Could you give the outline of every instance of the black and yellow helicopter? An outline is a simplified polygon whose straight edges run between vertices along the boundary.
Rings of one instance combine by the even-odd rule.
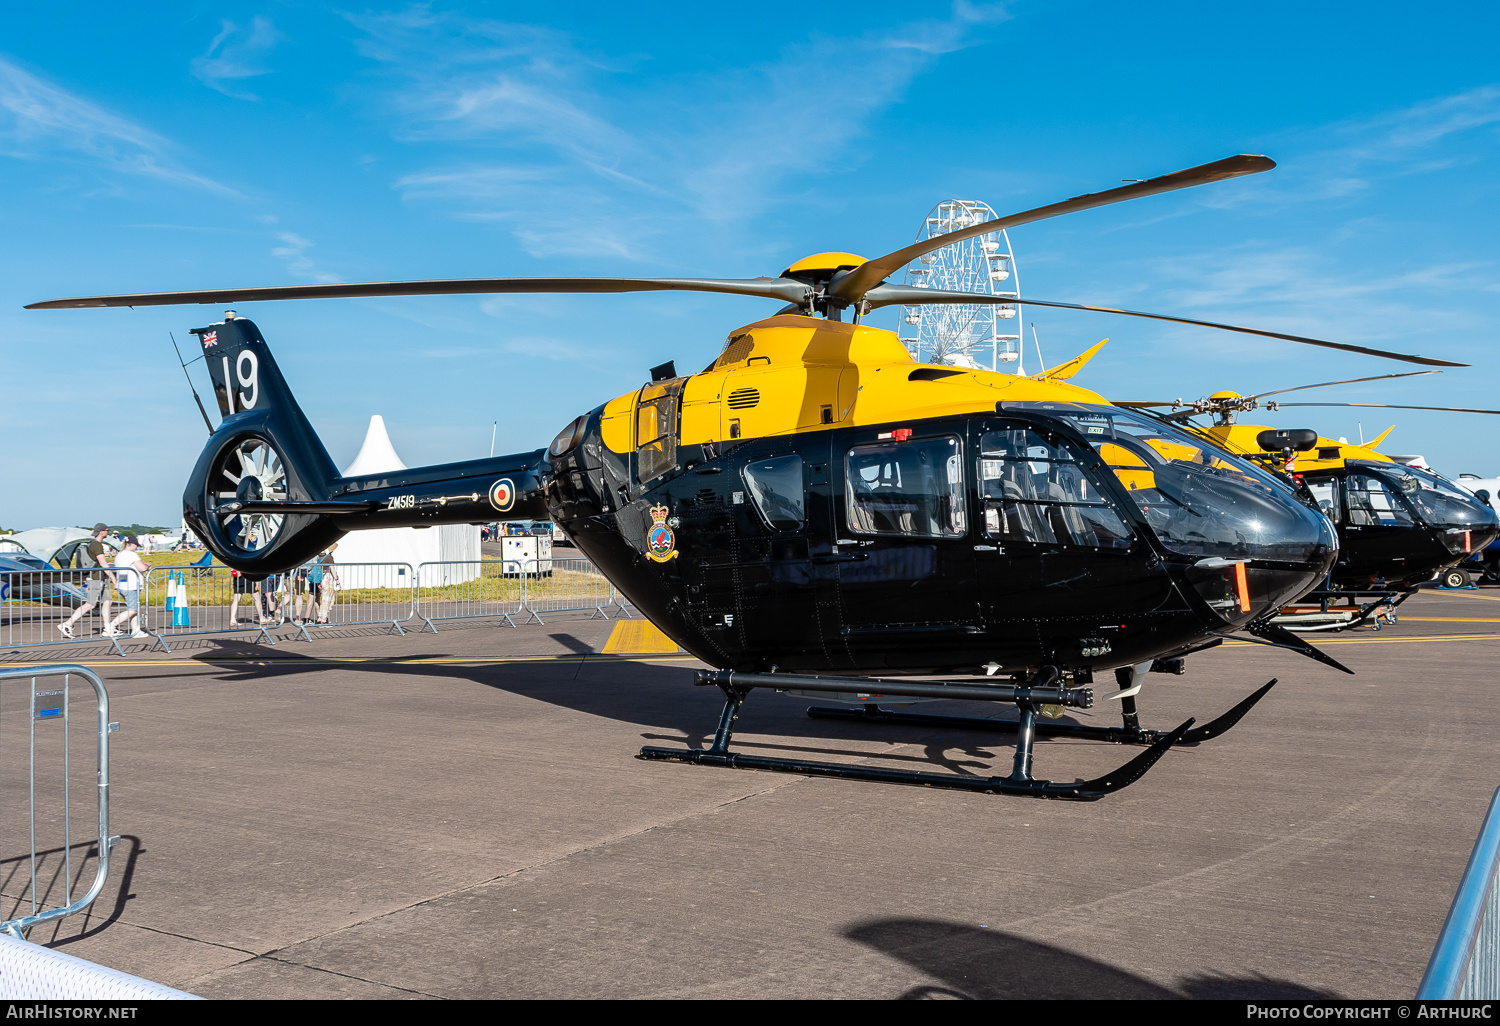
[[[1238,422],[1241,416],[1256,410],[1306,407],[1416,410],[1500,415],[1500,411],[1371,403],[1287,402],[1270,397],[1306,390],[1437,373],[1419,371],[1291,387],[1247,396],[1229,390],[1186,402],[1119,402],[1124,406],[1141,409],[1172,407],[1161,419],[1182,425],[1226,449],[1262,463],[1304,485],[1320,509],[1334,522],[1339,535],[1339,555],[1324,585],[1302,597],[1298,606],[1287,609],[1277,622],[1322,630],[1349,629],[1392,616],[1396,607],[1444,571],[1481,550],[1500,534],[1500,522],[1490,505],[1431,471],[1397,462],[1377,449],[1394,427],[1367,444],[1327,438],[1312,429],[1281,430]],[[1192,425],[1192,417],[1213,416],[1212,424]]]
[[[1283,479],[1179,427],[1115,405],[1057,375],[1038,378],[915,363],[894,333],[859,323],[872,309],[895,304],[1002,302],[1110,312],[1224,329],[1439,367],[1461,364],[1249,328],[1101,307],[896,286],[885,279],[920,255],[961,239],[1059,215],[1272,169],[1268,157],[1242,155],[991,221],[872,259],[824,252],[792,264],[779,277],[750,279],[514,278],[295,286],[92,297],[35,304],[30,309],[213,303],[299,298],[496,293],[599,293],[676,290],[763,297],[786,304],[779,313],[732,331],[719,357],[697,374],[679,375],[671,363],[653,369],[650,382],[573,419],[545,451],[343,478],[296,402],[256,325],[234,315],[197,330],[222,416],[184,492],[185,517],[218,558],[249,575],[279,572],[305,561],[349,530],[550,517],[655,626],[716,670],[698,673],[698,683],[720,687],[727,703],[708,749],[643,748],[643,758],[1092,801],[1138,780],[1171,745],[1214,737],[1235,724],[1275,680],[1208,725],[1159,732],[1140,727],[1132,698],[1146,672],[1178,670],[1181,657],[1240,629],[1333,663],[1267,619],[1324,578],[1339,552],[1333,526]],[[988,778],[748,756],[728,750],[744,698],[756,687],[815,694],[994,700],[1018,706],[1017,721],[920,716],[867,707],[843,710],[869,720],[1007,725],[1019,735],[1012,774]],[[1148,746],[1118,770],[1091,781],[1053,782],[1032,776],[1033,739],[1042,733]],[[1122,682],[1122,727],[1036,722],[1039,711],[1091,706],[1093,674],[1114,669]],[[918,676],[965,676],[969,681],[911,681]]]

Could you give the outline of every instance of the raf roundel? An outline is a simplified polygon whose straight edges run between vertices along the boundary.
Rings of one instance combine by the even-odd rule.
[[[490,504],[498,511],[507,512],[512,508],[515,498],[515,490],[511,479],[499,479],[490,489],[488,495]]]

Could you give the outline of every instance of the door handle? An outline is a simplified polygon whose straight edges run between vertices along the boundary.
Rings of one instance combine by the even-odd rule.
[[[997,546],[989,545],[973,545],[973,551],[980,552],[998,552],[999,550]]]

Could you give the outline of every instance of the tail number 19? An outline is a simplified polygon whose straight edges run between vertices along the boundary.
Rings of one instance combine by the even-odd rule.
[[[242,349],[235,359],[235,369],[234,382],[230,378],[229,356],[221,357],[224,378],[228,395],[229,409],[230,414],[236,413],[236,396],[240,412],[254,408],[258,399],[258,355],[250,349]],[[241,389],[248,389],[248,394],[243,391],[236,393],[234,386],[236,380]]]

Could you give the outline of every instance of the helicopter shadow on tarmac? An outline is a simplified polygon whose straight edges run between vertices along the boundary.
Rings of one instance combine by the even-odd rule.
[[[854,924],[841,932],[847,938],[908,965],[940,982],[911,988],[899,997],[905,1000],[938,999],[1262,999],[1319,1000],[1340,996],[1293,982],[1260,976],[1234,977],[1203,974],[1180,978],[1175,990],[1089,957],[999,930],[928,919],[880,919]]]
[[[350,660],[346,669],[361,673],[397,674],[470,682],[581,713],[639,725],[642,740],[704,747],[710,740],[723,698],[717,689],[692,687],[688,668],[623,661],[590,661],[581,641],[568,635],[553,637],[579,654],[546,661],[498,664],[431,663],[424,660],[449,657],[447,652],[419,652],[377,661]],[[873,730],[856,722],[817,721],[816,740],[852,743],[846,748],[769,741],[745,735],[773,735],[793,740],[808,736],[811,722],[805,715],[806,700],[791,700],[768,695],[746,704],[735,743],[737,749],[766,749],[792,753],[865,759],[876,755],[884,761],[945,768],[956,773],[992,774],[991,760],[1009,758],[1010,738],[979,740],[953,729],[881,724]],[[263,682],[330,669],[327,664],[308,666],[306,650],[269,653],[254,642],[225,639],[205,659],[254,659],[256,667],[226,668],[221,680],[230,683]],[[869,750],[872,740],[891,748],[921,744],[922,754]],[[970,707],[980,716],[993,711],[980,703],[942,703]]]

